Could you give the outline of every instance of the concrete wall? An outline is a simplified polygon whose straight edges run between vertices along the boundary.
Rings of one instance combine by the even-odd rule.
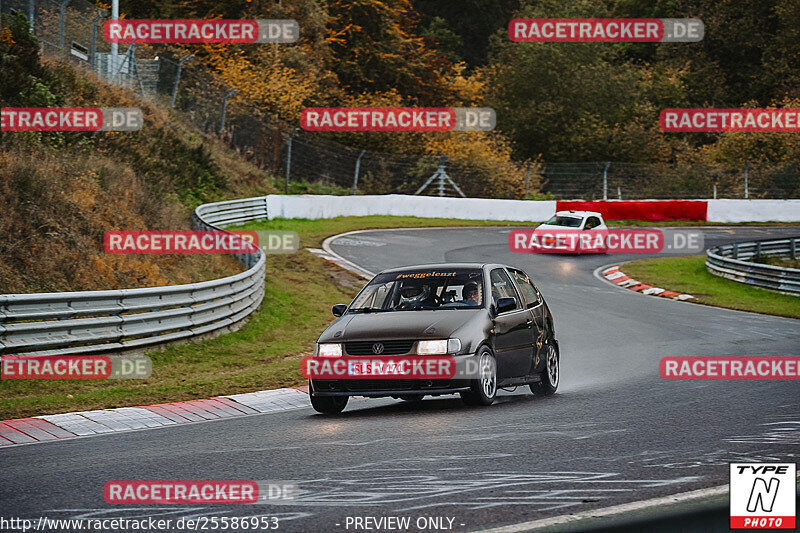
[[[296,218],[321,219],[345,216],[389,215],[394,216],[412,216],[424,218],[444,218],[478,220],[545,221],[555,213],[556,201],[533,201],[469,198],[456,198],[401,195],[369,195],[347,196],[307,195],[267,195],[267,211],[269,218]]]
[[[733,199],[722,199],[718,200],[708,200],[707,220],[713,222],[764,222],[769,221],[800,222],[800,200],[755,200]]]
[[[325,195],[270,195],[266,198],[268,218],[291,218],[322,219],[346,216],[390,215],[395,216],[412,216],[424,218],[446,218],[475,220],[544,221],[551,217],[558,207],[556,201],[533,201],[469,198],[457,198],[399,195],[332,196]],[[733,199],[725,200],[616,202],[616,204],[636,204],[641,212],[640,220],[662,220],[685,218],[682,214],[686,204],[707,204],[705,220],[715,222],[762,222],[771,221],[800,222],[800,200],[754,200]],[[675,217],[653,217],[657,214],[668,214],[671,205],[675,207]],[[702,215],[688,220],[703,220]],[[614,203],[610,201],[595,204]]]

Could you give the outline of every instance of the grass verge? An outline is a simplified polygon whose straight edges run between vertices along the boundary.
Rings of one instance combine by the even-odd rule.
[[[708,305],[800,319],[800,297],[780,293],[747,285],[710,274],[705,267],[705,255],[698,256],[645,259],[624,264],[621,269],[627,275],[645,283],[678,292],[692,294],[695,298],[695,302]]]
[[[293,255],[273,255],[268,258],[265,296],[262,306],[240,330],[211,339],[167,347],[147,353],[153,362],[153,376],[146,380],[1,380],[0,385],[0,420],[35,415],[186,400],[303,384],[299,369],[299,359],[310,352],[318,335],[334,319],[330,311],[332,304],[349,302],[363,284],[363,280],[302,249]],[[358,229],[405,227],[506,225],[510,223],[374,216],[315,220],[277,220],[248,224],[249,229],[276,229],[297,231],[304,247],[318,247],[327,236]],[[512,223],[519,227],[526,223]]]

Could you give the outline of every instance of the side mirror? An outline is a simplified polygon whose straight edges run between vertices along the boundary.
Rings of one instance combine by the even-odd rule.
[[[515,309],[517,305],[516,299],[512,297],[506,297],[498,299],[496,311],[498,315]]]
[[[343,315],[346,311],[347,309],[347,305],[345,304],[337,304],[333,306],[332,311],[333,315],[339,317]]]

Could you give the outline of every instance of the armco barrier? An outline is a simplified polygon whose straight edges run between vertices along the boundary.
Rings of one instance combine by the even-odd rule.
[[[0,354],[84,354],[117,351],[135,351],[178,340],[204,335],[235,326],[257,309],[263,300],[265,277],[265,254],[260,250],[254,253],[240,255],[236,258],[250,269],[237,275],[205,282],[165,287],[96,291],[0,295]],[[194,211],[193,220],[194,229],[220,229],[232,224],[267,218],[265,197],[201,205]]]
[[[770,265],[756,263],[745,260],[764,255],[785,256],[796,260],[800,243],[800,238],[789,238],[791,239],[767,240],[728,244],[712,248],[707,251],[706,266],[710,273],[736,281],[793,294],[800,294],[800,269],[786,268]]]

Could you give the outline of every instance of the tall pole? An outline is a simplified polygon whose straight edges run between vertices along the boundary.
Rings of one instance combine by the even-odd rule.
[[[30,26],[30,32],[34,34],[34,0],[29,0],[28,5],[28,18]]]
[[[228,92],[225,96],[223,100],[219,130],[219,133],[223,131],[225,126],[226,112],[228,98],[238,90],[234,88]]]
[[[748,200],[749,194],[748,181],[749,175],[749,171],[751,163],[747,161],[745,166],[744,179],[744,198]]]
[[[362,150],[357,158],[355,169],[353,186],[352,191],[352,195],[357,195],[357,188],[359,175],[360,165],[361,159],[365,153],[365,150]]]
[[[97,15],[92,21],[92,33],[90,53],[90,65],[94,68],[96,67],[97,43],[98,28],[98,24],[100,19],[105,16],[106,12],[105,10],[100,10]]]
[[[176,78],[174,84],[171,99],[171,107],[175,107],[177,92],[181,77],[182,69],[184,62],[194,57],[194,54],[190,54],[179,61],[176,74]]]
[[[438,195],[443,198],[444,195],[444,185],[445,181],[444,177],[446,173],[445,168],[447,157],[443,155],[440,162],[439,169],[437,171],[439,179],[438,184]]]
[[[606,162],[603,173],[603,200],[608,200],[608,187],[607,176],[608,170],[610,166],[610,162]]]
[[[111,46],[111,53],[110,55],[112,64],[111,71],[113,73],[116,69],[118,58],[118,43],[112,41]],[[112,0],[112,21],[119,21],[119,0]]]
[[[527,199],[529,195],[529,190],[530,168],[530,161],[526,161],[525,183],[525,198]]]
[[[59,51],[63,51],[65,44],[65,27],[66,5],[72,0],[63,0],[59,6]]]
[[[299,128],[294,128],[292,132],[289,137],[287,151],[286,175],[285,178],[285,194],[289,194],[289,183],[291,167],[292,149],[293,139],[295,135]]]

